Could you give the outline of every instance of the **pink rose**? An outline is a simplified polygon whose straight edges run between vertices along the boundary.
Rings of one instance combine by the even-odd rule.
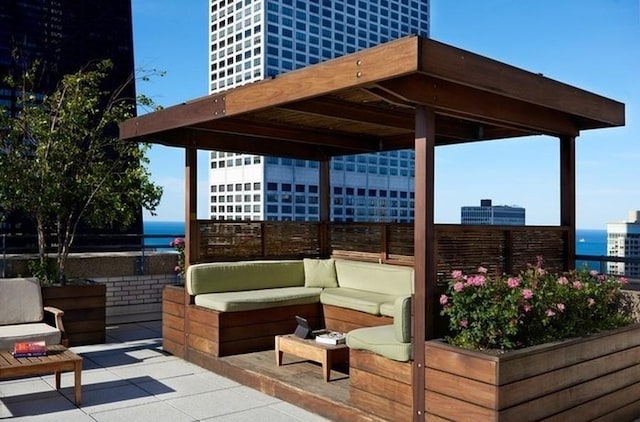
[[[556,307],[558,311],[563,312],[564,312],[565,308],[565,305],[563,303],[559,303],[555,305],[557,306]]]
[[[459,321],[459,325],[464,328],[467,328],[468,324],[468,320],[467,319],[463,319]]]
[[[529,304],[525,304],[523,307],[524,311],[526,312],[530,312],[532,310],[532,306]]]
[[[510,277],[507,282],[508,287],[513,289],[518,287],[520,283],[519,279],[514,277]]]
[[[522,294],[524,299],[528,300],[532,298],[533,296],[533,291],[530,289],[523,289]]]
[[[566,277],[562,276],[557,280],[558,284],[565,285],[569,284],[569,280]]]
[[[582,282],[579,281],[577,280],[572,283],[572,286],[577,289],[582,289],[584,287]]]
[[[448,302],[448,298],[447,295],[442,294],[440,297],[439,301],[441,305],[445,306]]]
[[[459,292],[463,290],[464,288],[464,283],[459,281],[454,284],[453,288],[455,292]]]
[[[454,270],[451,275],[453,279],[457,279],[462,277],[463,274],[461,270]]]
[[[547,309],[546,313],[545,313],[547,317],[552,317],[556,315],[554,311],[550,309]]]
[[[488,270],[484,267],[480,266],[478,269],[478,272],[482,274],[486,274]]]
[[[589,273],[590,275],[594,277],[598,276],[599,272],[595,270],[591,270]]]
[[[596,302],[595,301],[593,298],[588,298],[587,301],[589,307],[590,307],[594,306]]]

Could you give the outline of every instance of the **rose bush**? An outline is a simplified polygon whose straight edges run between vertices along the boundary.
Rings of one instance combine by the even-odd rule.
[[[608,276],[584,269],[561,274],[546,272],[540,260],[518,276],[488,275],[486,269],[480,267],[477,274],[467,276],[460,271],[453,271],[448,284],[447,292],[440,297],[440,303],[443,307],[441,314],[448,317],[451,335],[446,338],[449,343],[464,348],[482,350],[491,349],[510,350],[589,334],[626,325],[632,322],[621,286],[626,283],[626,279]]]
[[[178,253],[178,257],[177,264],[174,269],[174,270],[180,277],[184,277],[184,273],[185,269],[184,267],[185,261],[185,242],[183,238],[176,238],[168,244],[169,246],[174,247]]]

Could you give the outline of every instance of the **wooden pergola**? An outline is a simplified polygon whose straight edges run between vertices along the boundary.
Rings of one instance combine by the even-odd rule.
[[[575,140],[582,130],[624,126],[624,104],[433,40],[411,36],[266,80],[190,101],[123,122],[120,127],[121,140],[148,142],[186,148],[187,263],[193,262],[195,245],[189,243],[196,228],[196,153],[198,149],[227,151],[315,160],[320,161],[320,221],[329,221],[329,159],[334,156],[411,148],[415,150],[415,201],[414,246],[415,288],[414,315],[414,346],[434,336],[433,315],[437,315],[434,207],[434,155],[436,146],[535,135],[547,135],[559,138],[561,225],[568,227],[570,235],[564,251],[565,265],[572,265],[575,249]],[[414,415],[424,411],[424,370],[414,370]],[[424,368],[424,347],[414,347],[414,369]],[[330,254],[326,242],[319,247],[323,254]]]

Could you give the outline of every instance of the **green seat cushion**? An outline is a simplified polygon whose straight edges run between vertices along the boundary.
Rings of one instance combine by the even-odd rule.
[[[393,317],[394,317],[395,306],[395,302],[391,301],[390,302],[386,302],[381,304],[380,307],[380,314],[384,316]]]
[[[338,288],[327,288],[323,290],[320,296],[321,304],[341,307],[376,315],[381,315],[380,310],[380,305],[389,302],[394,303],[395,296],[368,291],[340,287]]]
[[[338,287],[338,282],[336,276],[335,265],[333,259],[316,259],[304,258],[303,261],[305,281],[305,287],[319,287],[323,288],[328,287]]]
[[[396,361],[406,362],[411,359],[411,343],[403,343],[396,340],[395,335],[395,330],[393,325],[384,325],[384,326],[361,328],[347,332],[346,343],[349,348],[369,351]]]
[[[198,295],[204,293],[236,292],[249,290],[304,286],[304,269],[302,260],[282,260],[278,261],[251,261],[207,263],[190,265],[186,272],[186,285],[190,295]]]
[[[413,293],[414,277],[414,272],[413,268],[401,266],[336,259],[335,264],[336,272],[339,286],[354,289],[377,292],[378,293],[396,296],[403,295],[409,295]]]
[[[250,290],[235,292],[212,293],[200,294],[195,296],[195,304],[207,308],[222,312],[233,312],[272,308],[282,306],[308,304],[318,303],[322,288],[292,287],[286,287],[284,288]]]

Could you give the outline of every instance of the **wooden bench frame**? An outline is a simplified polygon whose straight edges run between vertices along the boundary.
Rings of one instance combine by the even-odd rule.
[[[249,311],[233,312],[219,312],[190,303],[185,305],[184,287],[166,286],[163,292],[163,346],[165,350],[179,357],[185,358],[190,351],[218,357],[274,349],[274,336],[292,333],[296,329],[295,315],[306,317],[313,329],[325,328],[336,331],[347,332],[357,328],[393,324],[393,318],[385,316],[377,316],[345,308],[317,303],[304,305],[294,305]]]

